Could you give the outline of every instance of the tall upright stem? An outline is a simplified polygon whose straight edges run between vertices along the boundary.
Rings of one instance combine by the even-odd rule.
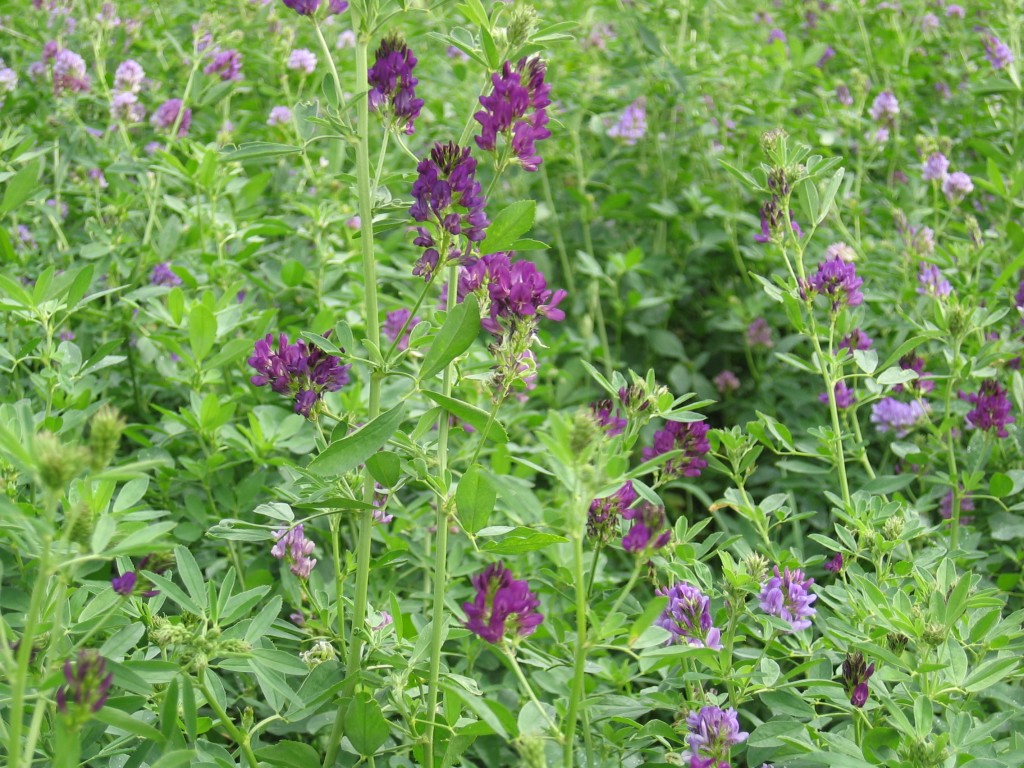
[[[445,494],[437,496],[435,522],[436,529],[432,612],[429,681],[428,692],[425,764],[431,768],[434,764],[434,734],[435,730],[443,633],[445,621],[444,610],[444,600],[447,578],[448,502],[447,498],[448,442],[450,428],[449,417],[446,411],[441,417],[438,429],[438,475],[440,487],[445,489]],[[447,305],[450,310],[457,303],[458,277],[458,265],[449,267]],[[443,371],[442,393],[450,398],[453,383],[454,365],[450,363]],[[486,430],[481,439],[486,439]],[[447,248],[442,248],[442,253],[446,252]]]
[[[581,531],[575,529],[572,534],[573,556],[573,576],[575,584],[576,620],[576,638],[573,674],[568,710],[563,728],[564,732],[563,761],[565,768],[574,768],[574,751],[575,733],[584,686],[587,643],[587,619],[586,615],[587,599],[583,560],[583,536]]]

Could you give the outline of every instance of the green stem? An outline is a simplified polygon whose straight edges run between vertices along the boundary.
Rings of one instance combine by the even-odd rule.
[[[426,766],[434,766],[434,735],[436,720],[442,644],[444,625],[444,599],[447,581],[448,501],[447,497],[448,479],[448,441],[450,429],[450,417],[445,411],[439,420],[438,433],[438,472],[439,486],[445,489],[445,494],[437,496],[435,521],[436,526],[433,583],[433,603],[431,617],[431,644],[427,712],[427,724],[425,736]],[[457,300],[458,278],[458,264],[449,266],[447,306],[454,307]],[[442,393],[447,397],[451,395],[455,366],[450,362],[443,374]],[[441,251],[446,254],[446,247]]]
[[[572,533],[574,579],[576,610],[576,637],[573,675],[568,708],[564,724],[563,768],[574,768],[574,759],[575,734],[580,706],[584,690],[587,643],[586,588],[583,559],[583,533],[577,530]]]
[[[615,614],[620,608],[622,604],[629,595],[632,589],[639,577],[643,564],[640,558],[635,558],[635,563],[634,568],[627,583],[610,610],[606,615],[606,620]],[[604,636],[604,623],[602,623],[600,636]]]
[[[200,687],[208,704],[214,712],[229,735],[238,745],[250,768],[260,768],[252,749],[248,735],[243,734],[240,730],[228,716],[226,712],[220,705],[207,684],[204,672],[200,672],[197,678]]]
[[[520,684],[530,700],[543,715],[553,733],[559,732],[557,726],[544,707],[541,705],[523,672],[517,660],[513,649],[506,644],[502,644],[502,651],[511,664],[514,672]]]
[[[955,552],[959,547],[961,507],[961,494],[953,431],[952,427],[948,427],[946,436],[947,464],[953,495],[951,509],[951,527],[950,550]],[[951,363],[951,377],[947,384],[944,400],[944,421],[950,422],[952,394],[955,382],[953,376],[957,369],[961,338],[957,337],[954,341]]]

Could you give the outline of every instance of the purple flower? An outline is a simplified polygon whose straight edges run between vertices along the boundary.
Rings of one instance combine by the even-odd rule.
[[[948,520],[952,518],[953,505],[954,501],[953,489],[951,488],[946,493],[940,503],[939,508],[939,513],[943,519]],[[963,494],[960,500],[960,509],[961,513],[975,511],[975,504],[970,494]],[[974,520],[974,516],[960,516],[960,524],[971,524]],[[959,490],[963,491],[963,486],[961,485]]]
[[[240,80],[241,76],[240,72],[242,64],[242,58],[240,53],[234,48],[214,53],[212,60],[203,70],[204,74],[208,75],[215,74],[219,76],[222,81],[227,81]]]
[[[897,438],[905,437],[911,429],[927,418],[929,407],[920,400],[914,400],[908,403],[903,402],[891,397],[886,397],[875,403],[872,407],[871,422],[875,424],[879,434],[892,431]]]
[[[920,20],[922,30],[927,33],[939,29],[941,24],[939,19],[934,13],[925,13]]]
[[[138,101],[138,97],[133,92],[121,92],[113,94],[109,110],[112,120],[130,123],[137,123],[142,121],[145,116],[145,108]]]
[[[276,542],[271,550],[272,557],[290,562],[290,571],[301,579],[308,579],[313,568],[318,560],[309,557],[315,548],[315,543],[305,537],[302,523],[291,528],[278,530],[273,533]]]
[[[951,284],[944,278],[937,266],[922,261],[919,268],[918,280],[919,284],[917,291],[920,294],[940,298],[949,296],[952,290]]]
[[[340,33],[335,45],[336,49],[342,50],[347,48],[351,48],[355,46],[357,41],[354,30],[348,29]]]
[[[668,597],[669,601],[659,618],[653,623],[673,634],[668,643],[681,644],[718,650],[722,648],[720,630],[712,625],[712,618],[710,612],[710,600],[695,587],[686,582],[681,582],[669,587],[659,588],[655,594]]]
[[[847,106],[852,106],[854,102],[853,98],[849,89],[844,83],[837,86],[835,93],[837,101],[842,105]]]
[[[106,702],[114,673],[107,673],[105,667],[106,660],[95,650],[83,649],[78,652],[77,661],[73,666],[70,660],[66,661],[63,668],[65,683],[58,690],[55,697],[58,711],[63,714],[71,713],[81,716],[90,713],[94,714],[100,711]]]
[[[847,387],[845,381],[837,381],[834,387],[834,393],[837,409],[844,410],[852,406],[857,401],[855,391]],[[819,394],[819,401],[825,404],[829,404],[828,392]]]
[[[839,349],[855,350],[859,350],[863,351],[871,348],[873,343],[871,338],[860,328],[855,328],[840,341]]]
[[[156,265],[151,272],[150,281],[152,285],[167,286],[172,287],[182,285],[182,279],[170,269],[171,266],[169,262],[161,262]]]
[[[640,96],[625,109],[619,121],[608,130],[608,136],[623,139],[625,143],[632,146],[647,133],[646,108],[646,97]]]
[[[179,117],[179,113],[182,111],[183,103],[181,99],[171,99],[160,105],[151,117],[151,124],[156,128],[162,130],[171,129]],[[185,108],[181,118],[177,134],[180,138],[186,135],[190,126],[192,117],[192,109]]]
[[[934,390],[935,383],[928,377],[932,375],[924,371],[925,363],[924,359],[915,354],[911,353],[900,358],[899,363],[901,370],[912,370],[918,374],[918,378],[906,383],[896,384],[892,389],[897,392],[902,392],[906,391],[918,394],[926,394]]]
[[[782,239],[783,213],[778,195],[773,194],[772,198],[761,206],[760,213],[760,233],[754,236],[754,241],[758,243],[768,243],[777,237]],[[790,225],[797,238],[804,237],[799,225],[792,217],[792,212],[790,212]]]
[[[899,115],[899,102],[891,91],[884,91],[875,98],[869,111],[871,118],[876,121],[890,121]]]
[[[628,423],[627,419],[623,417],[619,409],[610,398],[590,403],[590,410],[597,424],[604,429],[605,433],[610,437],[618,436],[623,432]]]
[[[639,498],[633,486],[632,481],[628,481],[614,493],[606,497],[593,500],[588,511],[587,528],[588,535],[602,545],[607,543],[615,532],[619,518]]]
[[[848,653],[842,665],[842,674],[844,688],[853,706],[862,709],[868,698],[869,694],[868,681],[875,671],[875,664],[867,665],[861,653],[857,652],[852,655]]]
[[[287,106],[276,106],[271,109],[266,125],[275,126],[286,125],[290,123],[292,118],[292,112]]]
[[[378,483],[375,483],[373,501],[373,511],[372,516],[374,521],[380,524],[385,524],[389,523],[394,519],[394,515],[386,513],[386,509],[387,503],[390,497],[390,491]]]
[[[349,5],[348,0],[328,0],[328,13],[331,15],[337,15],[348,9]]]
[[[767,40],[767,44],[769,45],[776,41],[780,41],[783,43],[787,43],[787,37],[784,31],[778,28],[774,28],[770,30]]]
[[[954,4],[946,7],[946,16],[952,18],[958,18],[963,19],[965,16],[965,10],[962,6]]]
[[[820,263],[816,273],[806,280],[801,289],[803,295],[812,296],[816,294],[826,295],[832,299],[831,310],[836,313],[844,306],[854,307],[862,303],[864,298],[859,289],[864,281],[856,275],[856,268],[854,264],[835,258]]]
[[[710,451],[710,444],[707,438],[709,427],[705,422],[685,422],[669,421],[663,429],[655,432],[652,446],[643,448],[642,456],[644,461],[649,461],[672,450],[683,450],[682,455],[669,460],[662,469],[662,477],[686,477],[695,478],[700,476],[701,470],[707,467],[707,461],[703,457]]]
[[[384,335],[392,342],[398,341],[396,348],[400,351],[407,350],[412,329],[422,321],[418,316],[410,318],[411,312],[407,309],[403,308],[388,313],[383,328]],[[399,341],[399,334],[405,331]]]
[[[137,581],[137,574],[133,571],[128,571],[121,575],[111,579],[111,585],[116,593],[124,596],[128,596],[132,594],[135,588]]]
[[[474,178],[477,164],[468,147],[464,148],[450,142],[446,144],[436,143],[428,156],[417,165],[418,176],[412,187],[413,204],[410,208],[410,216],[417,222],[433,224],[449,247],[445,254],[439,252],[434,236],[428,228],[423,226],[417,228],[418,235],[413,243],[426,249],[412,272],[429,281],[439,267],[452,258],[462,258],[472,245],[484,239],[488,222],[480,183]],[[467,242],[454,245],[461,236]]]
[[[826,247],[824,254],[826,260],[839,259],[845,262],[855,262],[857,257],[856,253],[852,247],[843,242],[835,242]]]
[[[53,64],[53,87],[55,95],[60,95],[66,91],[77,92],[82,92],[90,90],[90,79],[86,71],[86,65],[81,56],[68,49],[61,49],[55,56]]]
[[[817,596],[809,591],[814,579],[805,577],[801,569],[791,570],[787,567],[781,574],[778,566],[774,566],[774,575],[763,586],[760,596],[760,607],[767,613],[790,623],[792,631],[798,631],[811,626],[810,618],[817,614],[812,605]]]
[[[557,305],[568,295],[564,289],[551,290],[547,288],[546,279],[533,262],[520,261],[510,265],[506,258],[491,260],[488,265],[488,289],[490,301],[490,318],[482,321],[483,327],[496,335],[500,333],[500,319],[513,326],[525,319],[540,316],[555,321],[562,321],[566,315]]]
[[[723,370],[711,379],[714,385],[720,394],[725,395],[737,391],[741,385],[739,380],[733,372],[729,370]]]
[[[515,580],[511,572],[500,563],[489,565],[482,573],[471,578],[477,592],[474,601],[464,603],[462,607],[467,617],[465,627],[490,643],[497,643],[509,637],[525,637],[531,635],[543,620],[543,615],[536,611],[541,602],[530,590],[526,580]]]
[[[141,88],[145,75],[143,68],[135,61],[130,59],[124,61],[119,64],[115,72],[114,91],[138,93]]]
[[[940,152],[934,152],[927,158],[922,167],[924,180],[935,180],[942,181],[946,176],[949,166],[949,160]]]
[[[955,172],[945,177],[941,186],[943,192],[951,202],[959,201],[973,190],[973,182],[968,174],[961,172]]]
[[[497,135],[503,133],[521,165],[525,171],[536,171],[543,160],[536,154],[535,142],[551,137],[551,132],[547,128],[548,118],[546,109],[550,104],[550,85],[545,83],[546,65],[539,57],[528,59],[524,57],[514,66],[506,61],[501,71],[492,75],[492,90],[490,94],[481,96],[479,100],[484,109],[475,113],[474,118],[481,124],[481,134],[475,138],[478,147],[487,151],[496,151]]]
[[[748,345],[753,348],[760,347],[766,349],[772,349],[773,343],[771,329],[766,320],[762,317],[758,317],[750,323],[746,331],[746,340]]]
[[[414,133],[414,120],[419,116],[424,101],[415,97],[415,90],[418,80],[413,75],[417,60],[401,37],[395,33],[384,38],[376,52],[375,62],[368,72],[369,98],[370,108],[375,111],[389,111],[397,123],[402,123],[405,133],[410,134]]]
[[[824,565],[825,570],[835,574],[840,573],[844,565],[844,561],[842,553],[838,553]]]
[[[321,4],[321,0],[283,0],[285,6],[291,9],[300,15],[309,16],[314,14]]]
[[[816,63],[816,68],[823,69],[826,64],[836,55],[835,49],[829,45],[825,49],[822,55]]]
[[[292,50],[287,61],[287,68],[293,70],[300,70],[307,74],[311,74],[315,71],[317,64],[317,57],[312,51],[303,48]]]
[[[340,360],[301,340],[291,345],[286,334],[280,333],[277,351],[273,351],[273,336],[269,334],[255,343],[254,355],[248,359],[248,364],[256,370],[258,374],[251,377],[251,382],[256,386],[270,385],[275,392],[291,396],[295,403],[295,412],[309,418],[316,403],[322,398],[324,392],[334,392],[348,384],[350,365],[341,365]]]
[[[686,720],[689,731],[687,742],[688,748],[683,755],[684,759],[689,759],[689,768],[729,768],[729,754],[732,747],[745,741],[749,734],[740,730],[737,712],[731,708],[724,710],[712,705],[690,713]]]
[[[642,556],[646,556],[654,551],[663,547],[668,544],[671,538],[672,532],[667,523],[664,508],[642,500],[638,505],[625,509],[622,513],[622,518],[633,521],[631,528],[623,538],[622,542],[624,550]]]
[[[994,69],[998,70],[1004,68],[1014,61],[1014,56],[1010,48],[997,37],[994,35],[988,35],[985,40],[986,58]]]
[[[977,393],[959,393],[959,398],[976,406],[965,416],[970,427],[987,431],[995,430],[998,437],[1003,438],[1009,436],[1005,425],[1014,423],[1015,419],[1011,413],[1012,408],[1006,392],[995,379],[986,379],[981,384]]]

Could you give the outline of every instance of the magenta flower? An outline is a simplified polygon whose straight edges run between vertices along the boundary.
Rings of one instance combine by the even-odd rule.
[[[614,493],[606,497],[593,500],[588,511],[587,528],[588,536],[596,540],[599,545],[605,544],[611,539],[617,528],[619,518],[624,514],[639,497],[634,488],[632,481],[628,481]]]
[[[524,57],[514,66],[509,62],[504,63],[501,72],[492,74],[492,90],[490,94],[481,96],[479,100],[484,109],[475,113],[474,118],[481,125],[481,134],[475,139],[479,148],[488,151],[496,151],[498,134],[504,134],[524,171],[536,171],[543,160],[536,154],[535,143],[551,136],[551,132],[547,128],[548,118],[546,109],[550,104],[550,85],[545,83],[546,65],[539,57],[528,59]]]
[[[171,264],[168,262],[162,262],[155,265],[151,273],[150,280],[152,285],[175,287],[182,284],[182,279],[171,270]]]
[[[631,528],[623,538],[622,542],[624,550],[643,557],[648,555],[668,544],[671,538],[672,532],[668,525],[665,514],[665,508],[644,501],[623,511],[621,518],[634,521]]]
[[[854,307],[863,303],[864,298],[859,289],[864,281],[856,275],[856,268],[854,264],[835,257],[820,263],[816,272],[801,285],[801,295],[806,297],[820,294],[831,298],[831,312],[838,312],[843,306]]]
[[[255,343],[254,355],[248,359],[248,364],[258,372],[250,379],[255,386],[270,385],[275,392],[291,396],[294,400],[296,412],[309,419],[315,406],[325,392],[337,391],[349,383],[350,364],[342,365],[339,359],[302,340],[290,345],[286,334],[281,333],[278,338],[277,352],[273,348],[274,337],[270,334]]]
[[[649,461],[667,452],[679,449],[683,451],[682,455],[669,460],[662,469],[663,477],[686,477],[695,478],[700,476],[702,470],[707,467],[707,461],[703,457],[710,451],[710,444],[707,438],[709,427],[705,422],[685,422],[669,421],[664,428],[655,433],[652,446],[644,448],[642,454],[644,461]]]
[[[774,576],[763,585],[760,597],[760,607],[767,613],[790,623],[792,632],[811,627],[811,619],[817,612],[811,605],[818,597],[809,591],[814,579],[805,577],[802,570],[785,568],[784,572],[780,573],[778,566],[774,566]]]
[[[489,565],[482,573],[471,578],[477,592],[474,601],[464,603],[462,607],[467,617],[465,627],[490,643],[498,643],[504,639],[530,636],[543,621],[543,615],[537,612],[540,602],[525,580],[515,580],[511,572],[500,563]]]
[[[722,648],[720,629],[713,626],[710,611],[710,600],[697,588],[686,582],[681,582],[669,587],[662,587],[655,591],[657,595],[668,597],[669,601],[659,617],[654,623],[670,632],[672,636],[668,642],[718,650]]]
[[[203,69],[204,74],[208,75],[215,74],[223,81],[241,80],[241,76],[240,72],[242,64],[242,58],[240,52],[235,49],[229,49],[229,50],[214,52],[211,62]]]

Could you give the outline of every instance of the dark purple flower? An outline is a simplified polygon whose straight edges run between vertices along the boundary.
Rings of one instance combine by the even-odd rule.
[[[155,265],[151,273],[150,279],[151,285],[167,286],[174,287],[182,284],[182,279],[171,270],[171,266],[169,262],[162,262]]]
[[[831,310],[836,313],[844,306],[854,307],[862,303],[864,298],[859,289],[864,281],[856,275],[855,264],[836,258],[820,262],[817,272],[801,285],[801,293],[810,296],[821,294],[832,298]]]
[[[419,116],[424,101],[415,97],[415,90],[418,80],[413,75],[417,60],[401,37],[392,33],[383,39],[376,53],[375,63],[368,72],[369,96],[370,108],[375,111],[388,112],[403,128],[406,134],[414,133],[414,120]]]
[[[162,130],[171,129],[177,120],[183,106],[182,99],[171,99],[162,103],[153,114],[151,118],[151,124],[156,128]],[[186,135],[190,126],[192,117],[192,109],[184,108],[177,134],[180,138]]]
[[[308,579],[313,568],[318,560],[309,557],[315,548],[315,543],[305,537],[303,524],[299,524],[289,529],[282,529],[274,532],[275,543],[270,551],[273,557],[289,562],[291,572],[302,579]]]
[[[790,570],[788,567],[780,573],[778,566],[774,566],[774,575],[763,586],[760,596],[760,607],[767,613],[790,623],[792,631],[798,631],[811,626],[810,618],[817,614],[812,605],[817,596],[809,591],[814,579],[806,577],[801,569]]]
[[[861,653],[857,652],[853,654],[848,653],[842,665],[842,673],[844,689],[850,698],[851,704],[858,708],[862,708],[868,699],[869,694],[868,681],[875,671],[875,664],[867,665]]]
[[[622,542],[624,550],[641,556],[646,556],[655,550],[660,549],[669,543],[672,533],[667,522],[664,508],[642,500],[640,503],[623,511],[621,518],[634,521],[631,528],[623,538]]]
[[[477,592],[474,601],[464,603],[462,607],[467,617],[465,627],[490,643],[497,643],[509,637],[526,637],[533,633],[543,620],[543,615],[537,612],[540,602],[525,580],[515,580],[511,572],[500,563],[489,565],[482,573],[471,578]]]
[[[977,393],[959,393],[960,399],[969,402],[975,406],[966,416],[968,424],[973,428],[989,431],[994,429],[999,438],[1004,438],[1009,435],[1005,425],[1014,423],[1015,419],[1011,413],[1012,407],[1005,391],[995,379],[986,379],[982,383]]]
[[[291,9],[300,15],[309,16],[314,14],[321,4],[321,0],[283,0],[285,6]]]
[[[731,708],[724,710],[712,705],[704,707],[689,714],[686,720],[689,731],[687,739],[688,748],[682,757],[689,760],[688,768],[729,768],[730,748],[746,740],[749,734],[740,730],[737,712]]]
[[[892,431],[897,438],[905,437],[911,429],[926,419],[930,409],[927,404],[919,400],[913,400],[907,404],[892,397],[886,397],[876,402],[872,407],[871,422],[875,424],[879,433]]]
[[[623,417],[619,409],[612,400],[607,399],[590,403],[591,412],[599,426],[601,426],[609,437],[621,435],[628,423],[627,419]]]
[[[348,384],[350,365],[342,365],[339,359],[302,340],[290,345],[286,334],[280,333],[278,340],[277,352],[273,348],[273,335],[269,334],[256,342],[253,356],[248,359],[248,364],[258,372],[250,380],[256,386],[270,385],[275,392],[292,396],[295,402],[295,411],[309,419],[315,405],[322,397],[324,392],[334,392]]]
[[[857,400],[854,390],[850,389],[843,380],[835,383],[834,391],[835,401],[838,409],[843,410],[852,406]],[[819,394],[819,401],[828,405],[829,399],[827,392]]]
[[[825,570],[835,574],[840,573],[844,565],[844,561],[842,553],[838,553],[824,565]]]
[[[1014,56],[1010,48],[997,37],[994,35],[987,35],[985,41],[986,57],[994,69],[998,70],[1004,68],[1014,61]]]
[[[114,673],[107,673],[105,667],[106,660],[95,650],[83,649],[78,652],[77,661],[73,666],[70,660],[66,661],[63,668],[66,683],[58,689],[55,697],[58,711],[65,715],[71,712],[80,716],[86,713],[94,714],[100,711],[106,702]]]
[[[606,544],[612,537],[616,530],[619,518],[639,498],[633,486],[632,481],[628,481],[614,493],[606,497],[593,500],[588,511],[587,528],[588,535],[602,545]]]
[[[918,378],[904,384],[898,384],[893,387],[894,392],[902,392],[907,391],[919,395],[926,394],[934,390],[934,381],[930,378],[931,374],[924,370],[925,362],[923,358],[913,353],[900,357],[899,364],[902,370],[912,370],[918,374]]]
[[[771,199],[762,205],[760,212],[760,232],[753,237],[754,241],[761,244],[770,242],[777,239],[781,240],[785,236],[782,231],[783,223],[783,215],[780,198],[774,193]],[[790,225],[797,238],[804,237],[799,225],[792,217],[790,212]]]
[[[523,169],[535,172],[543,160],[536,153],[535,142],[551,137],[551,131],[547,128],[548,118],[546,109],[550,104],[550,85],[544,82],[547,65],[538,57],[528,59],[524,57],[514,66],[506,61],[501,71],[492,75],[492,92],[478,99],[484,108],[473,116],[481,124],[481,134],[474,139],[482,150],[495,151],[498,133],[505,136]]]
[[[497,333],[499,318],[515,325],[520,319],[540,316],[555,321],[562,321],[566,315],[557,305],[568,295],[564,289],[551,290],[547,288],[545,277],[531,261],[519,261],[509,266],[507,256],[505,260],[497,259],[490,262],[488,266],[489,277],[488,288],[490,300],[490,325],[486,320],[481,324],[493,333]]]
[[[119,594],[126,596],[131,595],[135,588],[137,581],[137,574],[133,571],[128,571],[121,575],[111,579],[111,585],[114,591]]]
[[[669,460],[662,469],[663,477],[686,477],[695,478],[700,476],[701,470],[707,467],[707,461],[703,457],[710,451],[710,444],[707,438],[709,427],[705,422],[685,422],[669,421],[664,428],[655,433],[652,446],[644,448],[642,454],[644,461],[650,461],[656,457],[673,450],[682,450],[683,454]]]
[[[407,350],[412,329],[422,321],[419,317],[410,317],[411,313],[408,309],[403,308],[388,313],[383,328],[384,335],[392,342],[398,341],[396,348],[400,351]],[[405,331],[399,341],[399,334]]]
[[[669,601],[659,617],[654,623],[672,633],[671,643],[702,647],[718,650],[722,648],[720,630],[712,625],[712,618],[710,612],[710,600],[697,588],[686,582],[682,582],[669,587],[663,587],[656,590],[656,594],[668,597]]]
[[[348,9],[349,5],[348,0],[328,0],[328,13],[332,15],[336,15],[341,13]]]
[[[839,349],[846,349],[851,351],[858,350],[864,351],[871,348],[873,343],[871,338],[860,328],[855,328],[840,341]]]
[[[219,76],[222,81],[240,80],[241,76],[240,72],[242,64],[242,58],[240,53],[234,48],[214,53],[211,61],[203,70],[204,74],[208,75],[215,74]]]

